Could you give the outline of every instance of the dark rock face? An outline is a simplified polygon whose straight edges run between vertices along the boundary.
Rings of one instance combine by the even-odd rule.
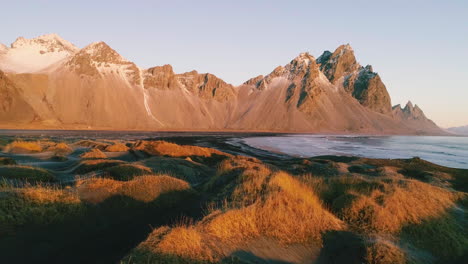
[[[233,86],[225,82],[219,78],[212,74],[207,73],[203,74],[200,74],[196,71],[192,71],[186,73],[175,75],[180,84],[186,89],[204,99],[214,99],[221,102],[229,100],[235,98],[236,94]]]
[[[338,81],[342,77],[350,73],[351,73],[359,68],[359,64],[358,64],[354,55],[354,52],[349,44],[345,45],[340,45],[332,54],[330,51],[326,51],[316,60],[320,65],[320,69],[330,81],[330,82],[334,83]]]
[[[363,105],[376,112],[384,114],[390,114],[391,110],[391,100],[385,86],[377,73],[373,72],[372,66],[369,65],[365,67],[360,66],[356,60],[353,51],[349,44],[338,47],[333,53],[326,51],[316,60],[320,65],[320,69],[332,83],[337,84],[343,78],[343,88]]]
[[[343,84],[344,89],[360,102],[363,105],[367,107],[376,112],[384,114],[389,114],[391,111],[391,100],[387,90],[380,77],[378,74],[372,71],[372,67],[369,65],[364,68],[362,68],[358,71],[346,76],[345,77]]]
[[[171,65],[165,65],[163,66],[159,66],[148,69],[144,81],[144,87],[148,89],[148,88],[167,89],[172,90],[178,88],[180,85],[177,80]]]

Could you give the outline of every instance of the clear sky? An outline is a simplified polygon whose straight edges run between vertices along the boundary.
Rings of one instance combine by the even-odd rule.
[[[241,0],[231,1],[111,1],[95,0],[65,1],[61,0],[9,1],[1,0],[0,43],[9,44],[20,36],[29,38],[48,33],[56,33],[80,47],[96,41],[104,41],[125,57],[142,67],[171,64],[176,72],[183,72],[195,69],[201,72],[210,72],[235,85],[240,84],[251,77],[271,72],[276,66],[286,64],[301,52],[307,51],[317,57],[325,50],[333,50],[341,44],[349,43],[354,48],[358,61],[363,65],[370,64],[381,76],[392,98],[392,104],[405,103],[409,100],[421,107],[427,115],[442,127],[468,125],[468,0],[443,0],[341,1],[245,1]]]

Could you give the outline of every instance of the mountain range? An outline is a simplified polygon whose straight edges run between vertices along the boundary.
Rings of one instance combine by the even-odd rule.
[[[268,75],[255,77],[238,86],[233,86],[212,74],[193,71],[179,74],[174,72],[170,65],[159,66],[143,69],[124,58],[104,42],[97,42],[80,49],[53,33],[32,39],[18,38],[10,47],[0,44],[0,128],[71,129],[169,130],[210,131],[257,131],[378,134],[446,134],[436,124],[427,118],[419,107],[409,102],[404,107],[397,105],[392,107],[390,95],[380,77],[370,65],[360,66],[350,45],[342,45],[333,52],[327,51],[317,58],[307,53],[302,53],[285,65],[277,67]]]
[[[468,135],[468,125],[465,126],[453,127],[447,129],[449,132],[454,133],[458,135]]]

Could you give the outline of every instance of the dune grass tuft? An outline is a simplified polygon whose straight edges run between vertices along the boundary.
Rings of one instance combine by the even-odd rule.
[[[129,146],[128,148],[125,144],[119,143],[115,143],[115,144],[107,146],[104,150],[104,151],[109,152],[125,152],[129,150]]]
[[[178,179],[168,176],[162,175],[160,176],[148,175],[146,176],[141,176],[129,181],[120,181],[103,178],[95,178],[78,180],[76,185],[79,196],[81,200],[92,203],[99,203],[110,197],[118,195],[130,197],[136,200],[146,202],[150,202],[156,199],[162,194],[173,191],[180,191],[189,190],[190,188],[188,183]]]
[[[385,240],[378,238],[372,240],[367,243],[366,248],[365,263],[370,264],[403,264],[407,263],[407,259],[406,252],[396,245],[390,241]]]
[[[320,201],[311,189],[290,175],[283,172],[275,172],[267,177],[260,177],[261,184],[247,177],[240,180],[240,185],[244,185],[234,196],[250,191],[261,193],[256,200],[245,206],[237,207],[239,203],[227,203],[223,209],[214,211],[197,224],[186,226],[179,226],[167,231],[163,235],[157,231],[148,238],[137,250],[151,251],[156,256],[177,256],[200,262],[217,262],[235,249],[253,239],[260,237],[267,237],[275,239],[285,244],[316,242],[320,243],[322,233],[331,230],[340,230],[344,228],[343,222],[324,209]]]
[[[88,159],[90,160],[85,160],[81,161],[79,166],[75,169],[75,173],[79,174],[83,174],[104,169],[107,168],[119,165],[125,164],[125,162],[118,160],[97,159]]]
[[[60,156],[66,155],[72,152],[73,150],[68,144],[61,142],[58,143],[54,143],[50,144],[51,145],[46,148],[46,151],[50,151],[54,152],[55,155],[62,155]]]
[[[188,157],[192,156],[211,157],[212,155],[216,155],[229,156],[229,154],[224,153],[220,151],[214,149],[202,147],[187,145],[180,145],[164,141],[140,141],[135,144],[135,149],[144,151],[151,155],[163,156],[178,157]]]
[[[36,167],[20,165],[8,165],[6,166],[0,166],[0,178],[11,180],[15,180],[31,182],[48,182],[55,181],[56,177],[48,171],[44,169]]]
[[[35,141],[14,141],[9,144],[5,146],[4,150],[5,152],[16,153],[35,153],[43,151],[43,149],[39,142]]]
[[[17,188],[9,186],[4,186],[0,188],[0,236],[3,234],[14,234],[17,229],[29,225],[42,225],[57,221],[63,220],[64,218],[79,214],[83,208],[81,207],[79,199],[74,192],[67,190],[49,186],[29,186],[22,188]]]
[[[86,159],[106,159],[107,157],[107,155],[100,150],[96,148],[91,149],[91,150],[80,155],[81,158]]]
[[[103,171],[105,171],[104,175],[105,177],[109,177],[115,180],[124,181],[132,180],[134,177],[143,175],[147,175],[152,174],[152,170],[146,166],[134,164],[121,164],[123,165],[119,165],[107,168]]]

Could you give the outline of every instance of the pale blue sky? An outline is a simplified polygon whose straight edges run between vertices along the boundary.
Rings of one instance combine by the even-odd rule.
[[[436,1],[427,0],[401,1],[240,1],[87,1],[48,1],[44,0],[28,1],[8,1],[0,0],[2,12],[0,31],[0,43],[10,44],[20,35],[29,38],[48,33],[56,33],[80,47],[96,41],[103,40],[125,57],[143,67],[171,64],[177,73],[195,69],[201,72],[210,72],[235,85],[259,74],[269,74],[276,66],[286,64],[301,52],[308,51],[317,58],[324,50],[333,50],[341,44],[348,43],[354,48],[358,61],[363,65],[370,64],[380,74],[390,93],[393,104],[404,103],[409,99],[420,106],[430,118],[443,127],[468,124],[468,0]]]

